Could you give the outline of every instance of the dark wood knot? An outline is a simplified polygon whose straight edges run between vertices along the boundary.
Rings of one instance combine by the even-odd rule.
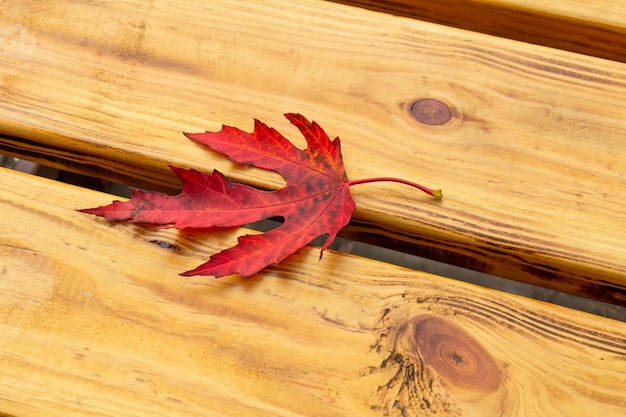
[[[424,364],[430,367],[448,383],[465,390],[492,392],[498,389],[500,381],[498,368],[490,356],[474,338],[457,325],[441,318],[432,316],[421,316],[412,319],[411,328],[407,336],[408,348],[416,350]]]
[[[408,321],[398,340],[403,348],[423,364],[432,369],[449,384],[466,391],[480,391],[486,394],[497,390],[500,383],[500,376],[498,368],[486,350],[470,335],[454,323],[435,316],[423,315],[412,318]]]
[[[452,118],[452,113],[449,107],[441,101],[431,98],[424,98],[416,101],[410,106],[410,112],[415,119],[422,123],[430,125],[441,125],[446,123]]]
[[[399,415],[456,415],[461,413],[460,402],[478,404],[485,400],[495,409],[502,407],[506,392],[501,383],[502,377],[499,368],[490,355],[477,340],[455,323],[447,319],[429,314],[423,314],[405,319],[381,338],[376,346],[377,351],[390,352],[380,365],[380,372],[390,371],[391,378],[383,385],[379,387],[377,394],[377,408],[392,414],[392,410],[399,410]]]

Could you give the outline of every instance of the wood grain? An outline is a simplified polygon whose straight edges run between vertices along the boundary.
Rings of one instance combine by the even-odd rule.
[[[178,186],[165,165],[221,170],[236,179],[265,187],[278,187],[283,183],[277,175],[238,167],[185,139],[180,131],[217,130],[222,123],[250,130],[254,116],[275,127],[299,144],[305,143],[279,114],[295,110],[319,122],[331,136],[340,135],[349,177],[396,176],[444,189],[445,198],[440,203],[396,185],[365,185],[352,188],[358,207],[350,236],[478,270],[623,305],[626,301],[626,254],[623,248],[626,227],[624,167],[626,163],[626,65],[322,1],[199,2],[133,1],[102,4],[66,2],[4,3],[0,22],[5,38],[0,56],[0,151],[149,188],[174,190]],[[411,103],[422,98],[435,98],[450,108],[452,119],[443,125],[424,125],[410,116]]]
[[[340,3],[452,26],[466,30],[498,36],[622,62],[626,62],[626,8],[623,0],[603,0],[585,3],[575,0],[542,1],[538,0],[443,0],[431,2],[425,2],[417,0],[332,0]]]
[[[626,376],[626,326],[621,323],[459,282],[330,252],[318,263],[318,248],[305,248],[281,264],[249,279],[183,279],[177,275],[232,242],[238,230],[210,236],[186,235],[171,231],[150,231],[131,225],[105,223],[74,209],[108,202],[113,197],[0,169],[0,370],[0,414],[15,416],[259,416],[347,416],[438,416],[625,415],[626,407],[622,384]]]

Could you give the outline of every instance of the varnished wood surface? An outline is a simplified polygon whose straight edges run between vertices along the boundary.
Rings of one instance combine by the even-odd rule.
[[[4,3],[0,23],[3,39],[0,57],[0,151],[151,188],[173,189],[178,186],[165,165],[191,166],[206,170],[218,168],[236,179],[267,187],[281,186],[278,176],[238,167],[188,141],[180,132],[218,129],[222,123],[250,130],[255,117],[282,131],[298,144],[305,143],[279,114],[297,111],[319,122],[331,136],[340,135],[349,177],[400,176],[444,191],[444,200],[436,201],[395,184],[363,185],[352,188],[358,206],[350,236],[482,271],[624,305],[626,294],[625,212],[626,188],[622,170],[626,163],[626,68],[623,64],[454,29],[324,1],[259,1],[73,3],[69,2]],[[452,119],[443,125],[421,124],[410,115],[411,102],[424,98],[435,98],[450,107]]]
[[[211,237],[182,235],[175,231],[149,231],[133,225],[110,224],[77,212],[75,208],[106,203],[113,197],[1,169],[0,174],[0,382],[0,415],[17,416],[314,416],[516,416],[561,415],[587,417],[591,415],[620,416],[626,413],[623,389],[626,376],[626,326],[622,323],[422,273],[414,272],[330,252],[318,263],[318,248],[306,248],[283,263],[249,279],[182,278],[177,275],[233,241],[238,230]]]
[[[551,47],[622,62],[626,62],[626,3],[622,0],[602,0],[590,2],[583,2],[576,0],[557,0],[553,1],[531,0],[444,0],[428,2],[417,0],[334,0],[341,3],[369,9],[438,23],[473,31]]]

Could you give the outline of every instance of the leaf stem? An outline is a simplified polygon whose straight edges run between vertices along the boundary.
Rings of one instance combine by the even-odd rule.
[[[436,198],[442,198],[442,189],[436,189],[434,190],[411,181],[393,177],[374,177],[376,178],[371,178],[354,180],[348,181],[348,186],[374,182],[381,182],[385,181],[390,182],[395,182],[411,186],[420,190]]]

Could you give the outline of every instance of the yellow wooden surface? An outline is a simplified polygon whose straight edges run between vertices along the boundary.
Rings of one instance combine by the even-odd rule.
[[[464,29],[551,47],[622,62],[626,62],[626,2],[622,0],[600,0],[589,2],[582,2],[578,0],[556,0],[552,1],[534,0],[446,0],[428,2],[417,0],[335,0],[342,3],[452,26]]]
[[[209,170],[215,167],[231,176],[258,185],[278,187],[282,182],[278,176],[238,167],[188,141],[180,132],[218,129],[222,122],[250,130],[254,116],[277,128],[300,145],[304,142],[279,114],[297,111],[319,122],[332,136],[340,135],[349,177],[398,176],[444,190],[445,198],[439,202],[398,185],[381,184],[353,187],[357,210],[351,236],[491,273],[622,304],[626,297],[626,258],[623,246],[626,227],[624,167],[626,163],[626,65],[322,1],[136,1],[105,3],[44,2],[2,4],[0,58],[0,151],[152,187],[173,189],[178,186],[165,165],[169,163]],[[423,125],[410,116],[409,105],[419,98],[435,98],[449,105],[453,118],[444,125]]]
[[[626,326],[622,323],[458,282],[330,252],[318,263],[318,248],[305,248],[283,263],[249,279],[180,278],[176,273],[191,268],[233,241],[238,230],[211,237],[182,235],[175,231],[149,231],[129,224],[111,224],[77,212],[75,208],[106,203],[113,197],[1,169],[0,174],[0,371],[0,416],[51,416],[402,416],[620,416],[626,414]]]

